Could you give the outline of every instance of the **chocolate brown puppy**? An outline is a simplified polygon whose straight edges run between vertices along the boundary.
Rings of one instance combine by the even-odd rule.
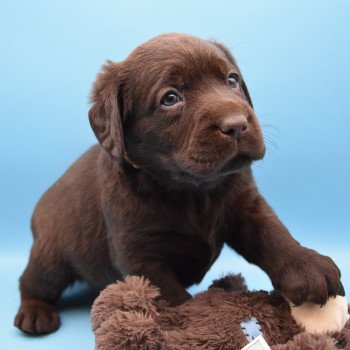
[[[89,116],[90,122],[100,144],[90,148],[43,196],[36,207],[32,220],[34,240],[29,262],[20,280],[21,304],[14,325],[26,332],[37,334],[53,332],[60,326],[56,304],[64,288],[80,278],[99,290],[126,275],[144,275],[160,288],[162,297],[175,306],[191,298],[185,288],[200,282],[226,243],[250,262],[259,266],[269,275],[275,288],[281,291],[297,305],[306,300],[322,304],[339,290],[339,270],[330,258],[303,247],[295,241],[258,191],[251,170],[252,162],[263,158],[265,150],[262,135],[245,82],[233,57],[223,45],[184,34],[169,34],[156,37],[138,47],[122,63],[108,62],[98,76],[93,88]]]

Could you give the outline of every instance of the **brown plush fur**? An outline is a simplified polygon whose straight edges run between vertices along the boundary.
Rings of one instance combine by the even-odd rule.
[[[126,278],[124,282],[120,282],[108,286],[95,301],[92,310],[92,319],[96,342],[96,350],[122,350],[126,349],[163,350],[195,350],[214,349],[239,350],[245,346],[248,342],[240,326],[242,322],[254,316],[259,322],[265,339],[273,350],[323,350],[350,349],[350,321],[343,331],[335,334],[321,335],[315,335],[304,332],[302,328],[295,323],[290,314],[290,306],[279,293],[255,292],[248,292],[240,276],[229,276],[215,283],[207,292],[201,293],[191,300],[177,307],[169,307],[162,301],[157,302],[156,298],[159,294],[159,289],[151,285],[149,281],[142,277],[132,276]]]
[[[225,242],[250,262],[259,266],[269,275],[275,288],[280,290],[297,305],[306,300],[322,304],[329,296],[337,294],[339,287],[339,271],[332,260],[300,245],[292,237],[260,194],[255,184],[250,166],[253,161],[263,157],[265,150],[263,139],[245,82],[233,57],[223,45],[182,34],[170,34],[157,37],[139,46],[121,63],[109,62],[98,76],[92,92],[92,106],[89,115],[91,125],[101,145],[94,146],[72,165],[64,175],[43,195],[36,208],[32,220],[34,240],[29,262],[20,280],[21,304],[14,324],[25,332],[36,334],[52,332],[59,327],[59,318],[55,305],[63,290],[77,279],[83,279],[99,290],[126,275],[144,275],[160,288],[162,296],[173,305],[178,305],[191,298],[186,288],[200,281],[218,256]]]

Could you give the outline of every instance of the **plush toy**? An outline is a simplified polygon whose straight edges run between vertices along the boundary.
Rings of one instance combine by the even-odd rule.
[[[291,306],[279,292],[248,291],[241,275],[230,275],[219,280],[215,280],[206,292],[200,293],[184,304],[177,307],[169,307],[164,300],[157,301],[159,290],[143,277],[129,276],[125,280],[108,286],[95,301],[92,310],[92,320],[96,343],[96,350],[119,350],[124,349],[165,350],[228,349],[232,350],[249,349],[298,350],[321,350],[350,349],[350,320],[348,323],[348,304],[343,293],[336,298],[330,299],[323,307],[306,303],[297,307]],[[268,346],[253,343],[260,341],[262,335]]]

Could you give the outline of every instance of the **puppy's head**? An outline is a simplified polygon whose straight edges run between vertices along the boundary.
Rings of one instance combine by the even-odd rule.
[[[247,167],[252,161],[263,158],[265,149],[261,132],[246,85],[234,59],[226,48],[220,44],[184,34],[169,34],[156,37],[136,48],[125,61],[119,63],[109,62],[98,76],[93,89],[92,96],[93,105],[89,113],[90,123],[101,145],[116,159],[125,159],[139,169],[162,181],[168,181],[198,185],[217,183],[229,175]]]

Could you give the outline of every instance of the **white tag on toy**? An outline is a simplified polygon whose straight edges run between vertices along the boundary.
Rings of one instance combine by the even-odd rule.
[[[271,350],[271,349],[267,343],[261,335],[260,335],[257,337],[243,348],[241,349],[244,350]]]

